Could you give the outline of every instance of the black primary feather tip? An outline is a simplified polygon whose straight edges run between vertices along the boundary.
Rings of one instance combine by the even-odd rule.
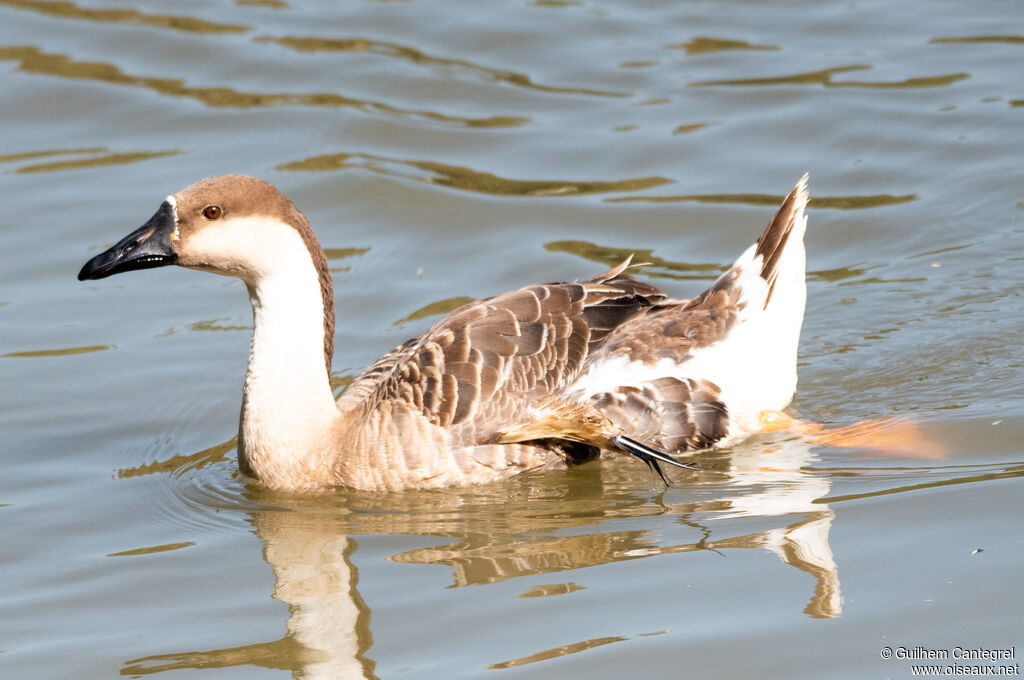
[[[668,454],[651,447],[624,435],[611,436],[611,442],[621,449],[635,456],[646,464],[659,475],[666,485],[671,484],[661,468],[660,463],[664,463],[681,468],[691,470],[699,470],[706,469],[691,463],[682,463]]]

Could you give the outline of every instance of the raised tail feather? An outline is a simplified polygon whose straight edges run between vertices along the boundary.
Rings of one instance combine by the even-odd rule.
[[[768,290],[764,304],[765,309],[771,300],[780,269],[780,262],[791,237],[802,238],[806,223],[803,211],[809,199],[808,184],[809,174],[805,173],[787,197],[756,243],[755,255],[763,257],[760,275],[768,285]]]
[[[731,268],[706,290],[687,304],[684,310],[718,307],[728,304],[752,304],[747,315],[754,309],[767,310],[781,277],[791,279],[789,285],[804,286],[805,259],[802,241],[806,227],[805,207],[809,200],[808,183],[809,175],[805,174],[788,195],[757,241],[740,256]],[[802,320],[804,294],[800,293],[799,315]]]

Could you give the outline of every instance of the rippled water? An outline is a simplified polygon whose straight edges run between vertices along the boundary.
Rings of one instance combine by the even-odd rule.
[[[819,3],[564,1],[501,3],[212,1],[192,3],[0,0],[0,63],[2,67],[0,333],[1,447],[0,675],[13,678],[142,676],[174,670],[167,677],[601,677],[910,677],[912,661],[880,658],[882,648],[1011,647],[1024,654],[1019,602],[1024,472],[1021,337],[1024,236],[1024,13],[1010,0]],[[642,467],[617,459],[468,490],[377,495],[340,491],[308,496],[271,493],[238,480],[233,447],[251,317],[240,282],[174,269],[139,272],[85,285],[73,279],[82,262],[146,220],[164,196],[204,176],[237,171],[270,179],[297,202],[327,246],[338,293],[337,389],[379,355],[466,300],[543,280],[584,278],[632,253],[651,264],[642,276],[678,295],[696,294],[758,234],[777,203],[804,171],[810,171],[809,296],[794,414],[834,427],[894,415],[911,420],[930,447],[908,446],[888,456],[779,432],[700,457],[712,467],[665,488]]]

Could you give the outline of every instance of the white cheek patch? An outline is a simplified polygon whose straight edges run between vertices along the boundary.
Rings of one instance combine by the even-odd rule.
[[[288,281],[290,275],[302,280],[308,275],[317,281],[317,273],[308,250],[299,233],[292,227],[274,218],[260,216],[227,218],[208,222],[189,234],[179,249],[179,264],[240,278],[253,286],[266,278],[284,275],[283,280]]]

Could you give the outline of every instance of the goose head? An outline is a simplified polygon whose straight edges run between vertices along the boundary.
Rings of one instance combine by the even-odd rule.
[[[325,354],[329,365],[333,342],[333,286],[325,253],[302,212],[271,183],[243,175],[224,175],[201,180],[166,198],[149,220],[107,250],[90,259],[79,272],[78,280],[97,280],[122,272],[173,265],[239,278],[246,283],[255,310],[267,294],[285,298],[294,291],[296,295],[306,295],[306,291],[319,289],[320,296],[312,294],[323,323]]]
[[[107,250],[89,260],[78,274],[78,280],[96,280],[126,271],[176,265],[240,278],[251,286],[258,286],[261,280],[274,275],[294,249],[300,257],[308,258],[318,270],[326,270],[326,258],[304,215],[270,183],[256,178],[240,175],[225,175],[202,180],[166,198],[148,221]]]

